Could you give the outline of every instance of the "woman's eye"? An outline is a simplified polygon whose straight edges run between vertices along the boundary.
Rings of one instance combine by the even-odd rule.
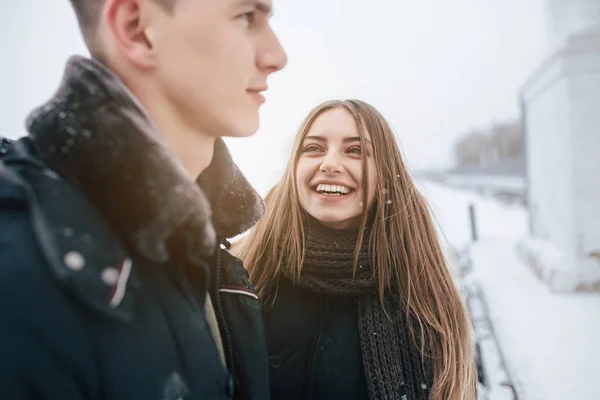
[[[305,147],[302,152],[304,153],[311,152],[315,152],[320,151],[320,148],[318,146],[314,145],[309,145]]]
[[[361,148],[359,147],[352,147],[347,150],[348,153],[360,155],[362,154]]]

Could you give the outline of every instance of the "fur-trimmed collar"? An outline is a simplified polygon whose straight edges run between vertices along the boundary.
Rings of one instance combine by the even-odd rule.
[[[213,253],[216,247],[216,236],[232,237],[250,228],[263,215],[264,207],[262,200],[238,169],[221,138],[216,141],[213,159],[209,167],[199,178],[197,185],[188,175],[172,151],[163,141],[141,105],[116,76],[98,62],[74,55],[68,62],[62,83],[56,94],[43,106],[33,111],[28,119],[27,124],[32,140],[45,163],[83,191],[89,200],[138,255],[155,262],[165,262],[171,258],[169,246],[173,240],[178,242],[177,248],[184,249],[188,260],[197,261]]]

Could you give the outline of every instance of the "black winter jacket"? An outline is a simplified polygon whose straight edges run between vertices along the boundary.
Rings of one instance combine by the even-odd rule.
[[[358,331],[357,298],[343,295],[326,295],[298,287],[285,280],[280,282],[274,302],[267,300],[263,306],[263,316],[266,330],[269,359],[271,398],[276,399],[294,400],[323,399],[368,400],[367,383],[363,365]]]
[[[39,123],[29,123],[30,136],[4,147],[0,165],[0,399],[168,400],[173,399],[268,399],[268,368],[264,330],[256,295],[239,260],[217,248],[213,256],[173,256],[166,261],[148,259],[139,248],[133,248],[128,225],[114,225],[98,204],[98,194],[81,182],[72,179],[74,169],[57,170],[50,168],[33,138],[47,134],[58,142],[48,144],[69,151],[68,146],[95,142],[95,135],[105,134],[104,129],[124,129],[116,140],[135,140],[148,132],[125,130],[144,127],[144,115],[106,70],[89,60],[75,59],[70,61],[63,83],[56,96],[33,116]],[[200,181],[213,210],[212,219],[216,232],[221,238],[239,233],[255,223],[262,209],[259,198],[233,164],[222,141],[217,141],[213,162]],[[140,213],[144,185],[134,180],[131,184],[141,198],[134,198],[116,188],[105,200],[126,219]],[[207,322],[204,305],[208,293],[214,305],[227,364],[223,364]],[[105,163],[82,158],[79,163],[94,162],[100,173],[127,166],[128,159],[124,157],[106,157]],[[168,157],[147,160],[144,146],[130,157],[150,163],[160,161],[155,171],[158,185],[178,183],[159,179]],[[184,243],[210,243],[210,238],[196,237],[192,231],[179,233]],[[169,202],[177,194],[164,187],[153,187]],[[199,210],[211,220],[211,210]],[[122,168],[123,176],[135,171]],[[128,125],[133,115],[140,119]],[[156,224],[157,234],[162,233],[160,224]]]

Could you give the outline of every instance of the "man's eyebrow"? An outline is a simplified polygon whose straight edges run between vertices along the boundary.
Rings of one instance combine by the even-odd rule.
[[[241,0],[238,5],[243,5],[250,6],[254,7],[255,10],[261,13],[267,14],[270,16],[273,14],[273,10],[272,3],[268,1],[256,0]]]
[[[272,3],[263,1],[256,0],[255,3],[255,7],[257,11],[267,14],[270,16],[273,14],[273,8]]]

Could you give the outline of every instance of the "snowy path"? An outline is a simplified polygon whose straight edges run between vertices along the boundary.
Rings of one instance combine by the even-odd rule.
[[[477,208],[480,242],[471,249],[475,269],[474,276],[480,283],[489,304],[493,322],[509,367],[525,400],[575,399],[580,400],[600,400],[600,293],[559,295],[553,294],[515,255],[514,242],[526,233],[526,212],[518,206],[508,207],[490,199],[483,199],[474,194],[424,182],[420,188],[431,203],[435,214],[446,237],[451,244],[460,248],[469,241],[467,211],[468,203],[473,202]]]
[[[600,294],[555,295],[532,272],[516,258],[512,244],[505,241],[486,240],[473,248],[472,256],[475,268],[475,277],[479,282],[487,298],[498,337],[511,371],[517,380],[525,399],[532,400],[570,399],[593,400],[600,399]]]

